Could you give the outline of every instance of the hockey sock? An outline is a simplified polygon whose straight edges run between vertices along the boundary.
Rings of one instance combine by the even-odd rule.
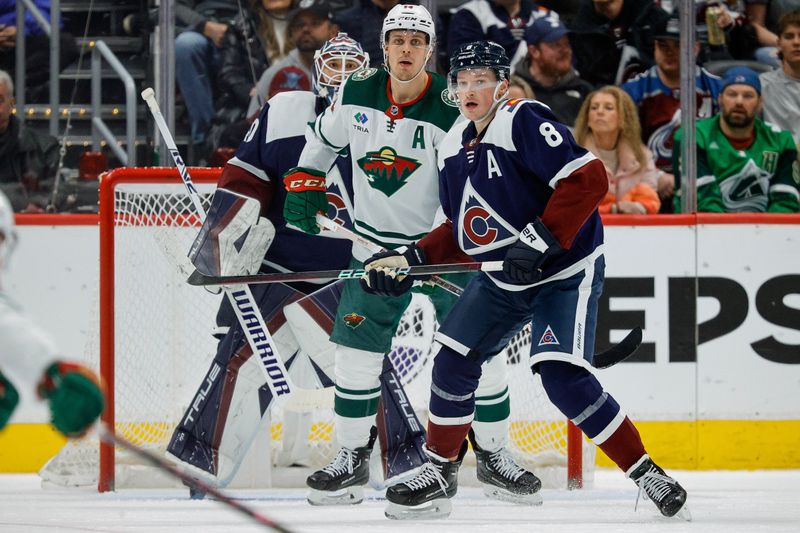
[[[354,449],[365,446],[369,439],[370,429],[374,424],[381,392],[379,377],[382,369],[383,354],[339,345],[335,351],[335,397],[334,402],[336,437],[339,444],[344,447]]]
[[[555,405],[569,418],[625,472],[646,452],[636,429],[612,396],[605,392],[596,377],[583,367],[560,361],[546,361],[539,364],[538,370],[541,376],[543,386],[551,401]]]
[[[440,456],[447,458],[458,456],[474,416],[475,406],[475,392],[481,375],[481,366],[478,362],[466,358],[448,347],[443,345],[437,355],[434,364],[432,379],[427,442],[428,449]]]
[[[19,396],[17,391],[13,384],[0,372],[0,430],[6,425],[17,405],[19,400]]]
[[[500,354],[482,365],[482,373],[475,395],[475,415],[472,426],[477,444],[484,450],[493,452],[505,447],[508,441],[510,412],[510,399],[508,385],[508,375],[504,353]]]

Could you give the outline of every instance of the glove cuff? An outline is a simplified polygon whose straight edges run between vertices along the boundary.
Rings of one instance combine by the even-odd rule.
[[[418,266],[427,264],[425,254],[423,249],[417,246],[414,242],[406,247],[406,250],[402,254],[410,266]]]
[[[294,167],[288,171],[284,176],[284,183],[287,191],[292,192],[318,191],[322,192],[326,192],[326,178],[325,173],[312,169],[300,167]]]
[[[519,241],[533,249],[543,254],[549,250],[554,245],[560,249],[558,242],[549,230],[544,224],[538,216],[534,221],[526,225],[521,232],[519,236]]]

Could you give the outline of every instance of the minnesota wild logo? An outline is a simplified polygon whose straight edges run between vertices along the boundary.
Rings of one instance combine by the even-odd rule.
[[[452,107],[458,107],[458,103],[451,93],[449,89],[444,89],[441,94],[441,98],[444,103]]]
[[[354,311],[342,317],[346,325],[352,329],[357,328],[365,319],[365,317],[357,314]]]
[[[367,176],[370,186],[382,192],[388,196],[392,195],[405,185],[408,178],[420,165],[419,161],[399,155],[390,146],[384,146],[379,150],[369,152],[357,161],[358,165]]]
[[[377,73],[377,69],[373,68],[365,68],[358,71],[352,75],[352,79],[356,81],[362,81],[367,79]]]

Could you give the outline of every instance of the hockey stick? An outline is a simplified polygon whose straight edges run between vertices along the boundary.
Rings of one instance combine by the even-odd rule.
[[[273,273],[238,276],[207,276],[195,270],[186,281],[191,285],[204,286],[219,285],[248,284],[279,283],[318,280],[351,279],[360,279],[366,274],[365,269],[346,269],[342,270],[328,270],[285,273]],[[478,271],[498,271],[502,269],[502,261],[490,261],[479,263],[460,263],[412,266],[390,269],[397,275],[417,276]]]
[[[185,473],[165,459],[136,445],[124,438],[116,435],[104,422],[97,426],[100,439],[111,445],[121,447],[170,476],[179,480],[193,489],[209,494],[217,501],[245,515],[254,521],[273,530],[285,533],[291,533],[291,530],[247,506],[237,501],[211,485],[205,482]]]
[[[288,373],[282,360],[276,349],[275,344],[249,287],[244,285],[225,288],[224,292],[230,303],[254,353],[261,360],[267,383],[275,397],[291,393],[293,389]],[[149,87],[142,91],[141,95],[147,104],[163,139],[178,169],[183,182],[199,216],[204,220],[205,212],[200,197],[159,108],[153,89]]]
[[[608,368],[627,359],[633,355],[639,347],[642,341],[642,331],[641,327],[637,326],[630,331],[622,341],[603,352],[596,354],[593,359],[592,364],[595,368],[602,369]]]
[[[322,229],[339,234],[359,245],[363,247],[368,251],[373,254],[386,251],[383,247],[326,217],[318,213],[317,218],[317,223]],[[438,276],[432,276],[429,281],[454,295],[459,296],[463,293],[463,288],[453,283]]]

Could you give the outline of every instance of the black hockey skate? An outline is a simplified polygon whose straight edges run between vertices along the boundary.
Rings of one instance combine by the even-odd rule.
[[[465,440],[456,461],[449,461],[445,458],[441,457],[426,449],[430,461],[424,464],[418,474],[407,481],[390,486],[386,492],[386,497],[389,502],[385,510],[385,517],[392,519],[422,519],[445,518],[450,514],[452,507],[450,500],[457,493],[458,470],[462,462],[467,449],[467,443]]]
[[[369,469],[369,460],[377,433],[373,426],[367,446],[352,449],[341,448],[332,462],[328,465],[310,475],[305,482],[311,489],[307,496],[308,502],[313,505],[354,505],[363,502],[363,486],[368,483],[370,474]]]
[[[667,474],[646,455],[632,467],[627,474],[639,487],[639,495],[644,493],[646,498],[652,500],[662,514],[667,517],[677,516],[686,520],[691,520],[691,516],[686,505],[687,495],[686,490]]]
[[[518,465],[511,454],[505,448],[492,452],[484,451],[477,443],[473,432],[470,428],[469,436],[477,461],[477,478],[482,485],[484,494],[492,498],[513,503],[525,505],[542,505],[542,498],[539,492],[541,485],[540,479],[531,472]]]

